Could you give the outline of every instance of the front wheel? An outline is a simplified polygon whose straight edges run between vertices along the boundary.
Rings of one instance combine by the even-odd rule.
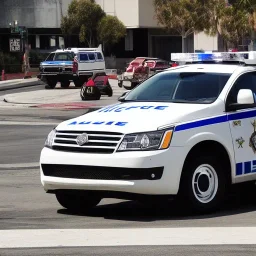
[[[57,83],[57,80],[48,78],[47,80],[46,78],[48,88],[53,89],[54,89]]]
[[[79,194],[64,192],[59,192],[61,193],[56,193],[56,198],[60,205],[67,209],[71,211],[82,212],[90,209],[94,207],[100,203],[101,199],[102,198],[92,196],[90,195],[83,194]]]
[[[225,197],[228,183],[227,178],[226,171],[229,169],[223,164],[221,164],[221,158],[218,159],[216,156],[202,156],[192,160],[185,165],[183,170],[178,198],[187,204],[194,210],[198,212],[207,212],[212,211],[220,207]]]

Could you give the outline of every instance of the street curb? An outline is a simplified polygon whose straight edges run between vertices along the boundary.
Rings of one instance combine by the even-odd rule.
[[[24,83],[15,83],[13,84],[9,83],[6,85],[0,85],[0,91],[6,91],[16,89],[22,88],[35,86],[38,85],[44,85],[44,82],[43,82],[39,80],[37,81],[24,81]]]

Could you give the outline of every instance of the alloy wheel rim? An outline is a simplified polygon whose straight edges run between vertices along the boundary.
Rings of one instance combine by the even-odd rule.
[[[203,164],[198,167],[195,171],[192,178],[192,185],[193,193],[196,199],[200,202],[205,204],[210,202],[214,199],[218,189],[218,178],[217,174],[215,170],[212,166],[207,164]]]

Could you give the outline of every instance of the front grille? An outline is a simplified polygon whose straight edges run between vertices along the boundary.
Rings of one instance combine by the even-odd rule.
[[[108,132],[103,132],[89,131],[85,132],[79,131],[57,131],[52,148],[55,150],[71,152],[93,153],[104,154],[110,154],[114,152],[121,140],[124,135],[120,133]],[[77,145],[76,138],[83,133],[87,133],[88,137],[88,142],[81,146]]]
[[[123,168],[111,167],[91,166],[69,165],[60,165],[42,164],[42,169],[45,176],[64,178],[84,179],[103,180],[158,180],[162,178],[164,167],[146,168]]]
[[[43,71],[46,72],[59,72],[62,70],[60,68],[56,67],[47,67],[49,68],[44,68]]]
[[[45,67],[44,69],[43,67],[43,72],[52,73],[57,73],[68,72],[72,72],[72,68],[66,67],[63,69],[63,67]]]

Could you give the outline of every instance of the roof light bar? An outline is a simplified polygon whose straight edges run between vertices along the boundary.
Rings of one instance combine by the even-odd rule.
[[[182,62],[234,62],[240,62],[251,65],[256,65],[256,51],[249,51],[245,52],[223,52],[203,53],[172,53],[171,56],[171,61]]]

